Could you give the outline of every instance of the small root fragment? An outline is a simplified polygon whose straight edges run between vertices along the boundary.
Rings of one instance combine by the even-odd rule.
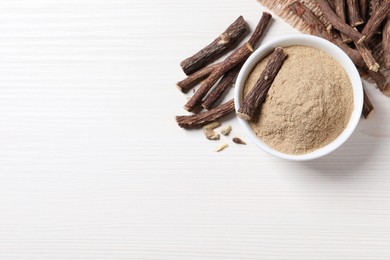
[[[215,152],[219,152],[227,148],[228,146],[228,144],[224,144],[216,148]]]
[[[215,121],[203,127],[203,132],[207,139],[212,140],[219,140],[220,136],[220,135],[213,130],[221,125],[221,123],[217,121]]]
[[[231,140],[235,143],[238,144],[246,145],[246,142],[245,142],[241,139],[239,137],[235,137]]]

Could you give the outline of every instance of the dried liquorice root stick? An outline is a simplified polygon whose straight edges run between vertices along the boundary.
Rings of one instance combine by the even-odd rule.
[[[219,63],[212,65],[205,67],[190,75],[186,78],[176,83],[178,89],[182,91],[184,93],[186,93],[192,88],[210,75],[215,68],[215,67],[219,65]]]
[[[365,118],[367,118],[371,112],[374,108],[363,87],[364,100],[363,104],[363,108],[362,113]]]
[[[217,67],[207,79],[202,83],[200,88],[196,91],[194,95],[187,103],[184,107],[187,111],[191,111],[200,103],[207,93],[217,81],[221,77],[228,71],[240,63],[245,61],[253,51],[253,46],[255,46],[262,37],[269,22],[272,16],[268,12],[263,12],[262,16],[254,32],[247,43],[236,50],[223,61],[221,65]]]
[[[228,71],[240,63],[246,60],[250,55],[253,51],[252,47],[248,42],[246,44],[237,49],[230,55],[218,66],[212,72],[209,77],[202,82],[200,87],[184,106],[184,109],[190,112],[198,105],[199,105],[203,98],[216,82],[222,76]]]
[[[206,97],[202,102],[202,106],[206,109],[210,110],[214,105],[219,98],[224,94],[229,87],[231,87],[238,73],[242,66],[242,64],[239,64],[239,65],[235,67],[228,72],[223,76],[221,80],[216,86]]]
[[[350,26],[344,22],[335,14],[326,1],[316,0],[317,5],[324,15],[333,26],[342,33],[351,38],[354,42],[357,48],[361,54],[363,59],[367,65],[368,68],[373,71],[379,71],[379,65],[376,61],[372,55],[371,51],[365,46],[364,41],[366,37],[361,34]]]
[[[348,0],[346,1],[347,5],[348,15],[349,24],[354,27],[356,27],[364,23],[363,20],[359,14],[359,4],[357,0]]]
[[[234,101],[233,99],[211,110],[194,115],[182,116],[178,116],[177,115],[176,120],[179,126],[183,128],[197,128],[212,122],[234,111]]]
[[[384,66],[388,69],[390,69],[390,17],[389,15],[386,23],[383,29],[382,34],[382,42],[383,56]]]
[[[243,100],[242,104],[236,114],[243,119],[249,121],[254,121],[259,113],[261,106],[265,99],[268,91],[270,87],[281,67],[284,61],[287,57],[287,55],[284,51],[283,48],[277,47],[274,51],[270,56],[269,60],[252,90],[248,94]]]
[[[370,19],[367,22],[364,28],[363,29],[362,34],[366,37],[364,41],[367,45],[369,43],[371,39],[376,33],[378,29],[381,24],[387,17],[390,13],[390,0],[385,0],[372,15]]]
[[[336,14],[345,22],[346,22],[346,15],[345,4],[345,0],[334,0],[335,10]],[[341,36],[344,43],[348,43],[352,41],[352,39],[346,36],[344,35],[346,34],[341,33]]]
[[[243,17],[240,16],[217,38],[214,41],[194,55],[182,61],[180,64],[183,70],[187,75],[191,74],[205,66],[219,57],[227,51],[231,49],[238,40],[243,36],[247,29],[246,23]]]
[[[257,48],[256,47],[257,44],[264,34],[265,31],[272,17],[272,15],[266,12],[263,12],[262,16],[255,29],[255,30],[248,41],[249,45],[250,43],[253,48]]]
[[[238,65],[229,72],[222,78],[220,82],[206,97],[202,103],[202,106],[207,109],[211,109],[215,103],[232,84],[238,73],[243,64],[243,63]],[[248,42],[252,47],[256,46],[262,37],[272,17],[272,15],[264,11],[255,29]]]

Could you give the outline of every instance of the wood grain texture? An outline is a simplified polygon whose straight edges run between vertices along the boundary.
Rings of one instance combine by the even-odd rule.
[[[201,131],[186,131],[175,125],[174,116],[186,112],[181,109],[187,98],[175,88],[175,82],[184,77],[178,62],[209,42],[238,15],[243,15],[253,29],[263,10],[256,1],[208,1],[74,0],[3,0],[0,4],[0,259],[15,260],[77,259],[82,260],[162,259],[173,260],[194,259],[351,260],[390,260],[390,118],[390,101],[373,88],[367,88],[376,109],[368,120],[362,120],[357,130],[343,147],[323,159],[304,163],[281,161],[262,152],[246,139],[235,118],[228,122],[234,127],[230,137],[239,136],[248,142],[248,146],[236,145],[226,136],[219,143],[206,140]],[[297,32],[277,18],[263,42],[278,36]],[[229,148],[219,153],[212,152],[222,141],[230,144]]]

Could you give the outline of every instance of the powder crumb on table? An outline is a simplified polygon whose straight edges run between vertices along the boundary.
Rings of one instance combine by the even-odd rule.
[[[336,139],[345,128],[350,118],[354,106],[352,86],[346,71],[334,58],[322,51],[314,48],[303,46],[293,46],[284,48],[288,56],[272,85],[264,102],[257,122],[250,124],[257,136],[270,146],[279,151],[290,154],[304,154],[322,147]],[[268,58],[264,58],[254,69],[245,84],[244,95],[248,94],[253,87],[266,64]]]

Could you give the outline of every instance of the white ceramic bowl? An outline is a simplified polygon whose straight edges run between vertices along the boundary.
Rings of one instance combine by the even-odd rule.
[[[285,159],[299,161],[309,160],[321,157],[335,150],[343,144],[351,135],[355,129],[360,119],[363,105],[363,91],[361,78],[354,64],[351,60],[339,47],[328,41],[318,37],[308,35],[299,34],[281,37],[264,44],[250,56],[243,66],[237,78],[234,95],[236,112],[239,108],[243,98],[243,89],[247,78],[257,63],[273,51],[275,47],[286,47],[296,45],[307,46],[319,49],[329,54],[341,64],[344,68],[351,81],[353,89],[354,104],[354,108],[347,126],[344,130],[335,140],[323,147],[306,154],[298,155],[294,155],[283,153],[272,148],[262,141],[254,132],[246,120],[237,118],[248,136],[258,147],[272,155]]]

